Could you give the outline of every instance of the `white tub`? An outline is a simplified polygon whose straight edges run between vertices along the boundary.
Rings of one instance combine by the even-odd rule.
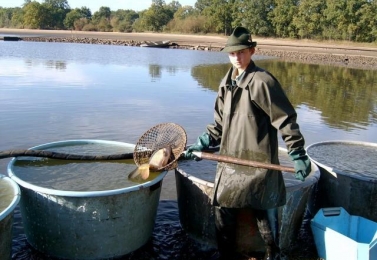
[[[4,204],[4,208],[0,208],[0,259],[5,260],[11,259],[12,245],[12,233],[13,217],[13,213],[15,208],[18,204],[20,200],[20,189],[16,182],[4,175],[0,174],[0,184],[2,188],[0,191],[0,198],[5,201],[5,197],[8,203]]]
[[[20,178],[13,172],[15,163],[17,159],[13,159],[8,166],[8,173],[11,178],[20,185],[22,194],[20,206],[23,223],[27,241],[37,250],[47,255],[59,258],[70,259],[101,259],[118,257],[129,253],[145,245],[152,235],[161,189],[161,185],[166,172],[161,173],[154,179],[142,184],[136,184],[130,187],[110,190],[90,191],[69,191],[52,189],[34,185]],[[94,144],[103,144],[123,147],[128,151],[133,151],[134,145],[125,143],[97,140],[72,140],[50,143],[31,148],[34,149],[45,149],[64,146]],[[104,172],[104,173],[111,177],[111,172]]]

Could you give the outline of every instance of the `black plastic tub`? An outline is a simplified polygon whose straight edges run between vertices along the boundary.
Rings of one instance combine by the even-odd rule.
[[[307,147],[307,151],[310,158],[320,167],[321,176],[318,185],[318,197],[319,195],[318,205],[320,208],[329,207],[343,207],[349,214],[363,217],[377,222],[377,143],[353,141],[327,141],[313,144]]]

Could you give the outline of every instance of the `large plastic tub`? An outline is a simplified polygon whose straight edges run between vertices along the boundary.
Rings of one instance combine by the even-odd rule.
[[[216,243],[214,213],[214,209],[210,202],[210,198],[214,185],[213,181],[206,180],[196,177],[194,172],[185,172],[182,168],[183,166],[175,171],[178,199],[179,215],[181,224],[183,228],[190,236],[204,247],[209,248],[216,248]],[[289,251],[296,246],[296,240],[305,214],[310,214],[315,211],[314,204],[316,189],[316,184],[320,176],[319,168],[312,162],[312,171],[304,182],[295,180],[292,173],[283,173],[287,192],[286,197],[286,205],[279,208],[280,244],[282,250]],[[240,216],[238,229],[237,243],[239,251],[244,253],[253,252],[262,252],[266,249],[264,243],[260,235],[254,218],[251,211],[245,210]],[[286,149],[279,147],[279,156],[280,162],[290,160],[280,156],[286,156]],[[216,162],[206,171],[216,171]],[[187,169],[195,169],[195,165],[187,167]],[[197,165],[204,164],[196,162]],[[283,165],[290,165],[286,163]]]
[[[328,260],[358,260],[372,260],[377,259],[377,223],[361,217],[351,215],[342,208],[338,207],[339,208],[327,208],[321,209],[311,221],[311,225],[318,254],[319,257]]]
[[[0,174],[0,259],[5,260],[11,259],[12,232],[13,218],[13,213],[15,208],[18,204],[20,199],[20,189],[16,182],[4,175]]]
[[[377,195],[377,143],[362,142],[356,141],[327,141],[313,144],[307,147],[307,152],[309,156],[320,168],[321,176],[318,185],[318,208],[337,207],[343,207],[349,214],[363,217],[371,220],[377,222],[377,205],[376,201]]]
[[[23,223],[27,241],[37,250],[49,256],[66,259],[96,259],[115,258],[129,253],[141,247],[148,242],[152,234],[159,201],[162,181],[167,172],[160,173],[155,178],[144,183],[131,185],[130,187],[84,191],[61,190],[46,187],[32,183],[33,179],[26,181],[21,169],[17,165],[33,165],[39,170],[47,172],[52,164],[57,170],[70,164],[76,165],[75,161],[56,160],[50,163],[50,159],[33,162],[31,158],[18,158],[11,161],[8,166],[8,175],[20,185],[22,194],[20,206]],[[88,147],[103,145],[125,153],[133,151],[134,145],[125,143],[97,140],[74,140],[50,143],[34,147],[31,149],[47,149],[79,147]],[[90,167],[89,162],[87,171],[77,170],[77,177],[74,181],[86,185],[85,181],[81,179],[91,175],[94,168],[105,167],[99,174],[105,178],[105,183],[114,184],[122,181],[113,178],[113,169],[119,167],[125,167],[124,178],[126,179],[129,172],[136,167],[131,159],[128,164],[121,161],[112,162],[108,161],[99,163],[98,167]],[[74,178],[76,174],[73,170],[67,176]],[[63,177],[57,176],[59,178],[63,181]],[[51,182],[51,186],[57,183]]]

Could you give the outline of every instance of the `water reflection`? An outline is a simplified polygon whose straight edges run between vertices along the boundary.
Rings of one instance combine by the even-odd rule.
[[[275,60],[257,60],[257,65],[269,71],[279,80],[292,103],[296,107],[303,105],[308,107],[315,113],[319,112],[322,121],[331,127],[342,129],[348,131],[355,128],[367,129],[365,127],[376,123],[377,97],[377,77],[373,71],[367,70],[348,69],[348,68],[286,62]],[[218,85],[224,75],[229,68],[229,64],[216,64],[218,65],[197,66],[192,69],[192,75],[203,87],[217,92]]]
[[[161,66],[154,64],[150,64],[149,67],[149,74],[152,79],[153,80],[157,78],[160,78],[161,77],[161,73],[162,69]]]
[[[64,70],[62,71],[66,70],[67,66],[67,63],[64,61],[57,60],[59,61],[52,60],[48,60],[44,61],[45,60],[39,61],[41,60],[36,60],[26,59],[25,62],[26,66],[31,68],[32,67],[38,66],[41,65],[46,68],[49,69]]]

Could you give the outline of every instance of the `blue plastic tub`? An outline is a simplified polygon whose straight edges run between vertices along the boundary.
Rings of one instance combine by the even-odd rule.
[[[313,234],[315,243],[319,257],[328,260],[358,260],[373,260],[377,259],[377,223],[362,217],[351,215],[341,207],[334,208],[326,208],[320,209],[311,222],[311,227]]]

